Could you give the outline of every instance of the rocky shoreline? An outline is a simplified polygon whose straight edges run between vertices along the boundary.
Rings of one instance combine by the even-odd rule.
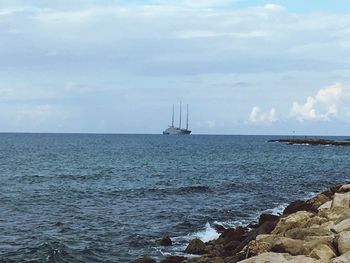
[[[226,229],[221,226],[215,226],[220,234],[219,238],[205,243],[198,239],[192,240],[184,252],[201,256],[195,257],[170,256],[160,261],[160,263],[234,263],[238,262],[247,263],[283,262],[296,263],[350,263],[350,183],[332,187],[328,190],[321,193],[306,201],[298,200],[288,205],[280,216],[265,214],[261,215],[257,224],[252,224],[245,228],[241,227]],[[133,261],[133,263],[157,263],[153,258],[144,257]],[[160,241],[160,245],[171,245],[170,237],[165,237]]]

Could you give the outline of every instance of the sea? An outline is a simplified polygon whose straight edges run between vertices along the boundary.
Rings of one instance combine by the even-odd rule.
[[[180,136],[145,135],[85,134],[20,134],[2,133],[0,137],[0,262],[94,262],[128,262],[147,255],[159,260],[169,255],[182,255],[187,243],[196,236],[206,242],[219,236],[214,227],[215,223],[228,227],[243,226],[255,221],[261,213],[281,213],[287,204],[298,199],[306,199],[337,184],[350,180],[350,148],[333,146],[288,145],[283,143],[269,143],[269,139],[280,138],[276,136],[226,136],[202,135]],[[157,241],[164,236],[169,236],[174,244],[170,247],[160,247]]]

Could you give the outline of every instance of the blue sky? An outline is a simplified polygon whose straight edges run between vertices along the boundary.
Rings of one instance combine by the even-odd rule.
[[[0,0],[0,131],[37,132],[160,133],[170,122],[172,104],[182,100],[184,104],[190,104],[190,127],[194,133],[225,134],[290,134],[294,131],[298,134],[347,135],[350,127],[350,33],[350,19],[349,8],[344,1],[279,1],[209,0],[197,1],[185,0],[123,1],[61,0],[57,1],[31,0]]]

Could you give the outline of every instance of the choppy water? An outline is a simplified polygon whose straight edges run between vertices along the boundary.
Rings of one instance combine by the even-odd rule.
[[[205,239],[216,236],[215,231],[208,226],[214,222],[220,222],[231,226],[251,222],[261,211],[277,209],[296,199],[305,198],[330,186],[348,180],[350,172],[349,147],[292,146],[276,143],[266,143],[272,137],[256,136],[195,136],[173,137],[153,135],[94,135],[42,134],[0,134],[0,262],[127,262],[143,255],[149,255],[159,259],[168,254],[180,253],[188,241],[195,235]],[[167,233],[176,241],[174,247],[164,249],[157,246],[156,240]]]

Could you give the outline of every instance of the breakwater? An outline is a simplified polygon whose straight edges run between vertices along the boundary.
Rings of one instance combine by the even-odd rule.
[[[250,224],[249,226],[226,229],[221,226],[215,226],[220,234],[219,238],[205,243],[198,239],[193,239],[185,250],[188,256],[170,256],[159,262],[164,263],[228,263],[291,262],[296,263],[300,262],[321,263],[329,262],[334,263],[350,262],[350,184],[336,185],[306,201],[298,200],[287,206],[281,215],[262,214],[256,224]],[[135,263],[156,263],[152,258],[144,257],[133,262]],[[166,242],[162,245],[171,245],[171,238],[164,238],[159,242]],[[196,257],[192,255],[201,255]]]
[[[350,140],[339,141],[335,140],[323,139],[303,138],[293,138],[291,139],[275,139],[267,141],[269,142],[278,142],[285,143],[293,145],[310,145],[319,146],[317,145],[324,146],[350,146]]]

